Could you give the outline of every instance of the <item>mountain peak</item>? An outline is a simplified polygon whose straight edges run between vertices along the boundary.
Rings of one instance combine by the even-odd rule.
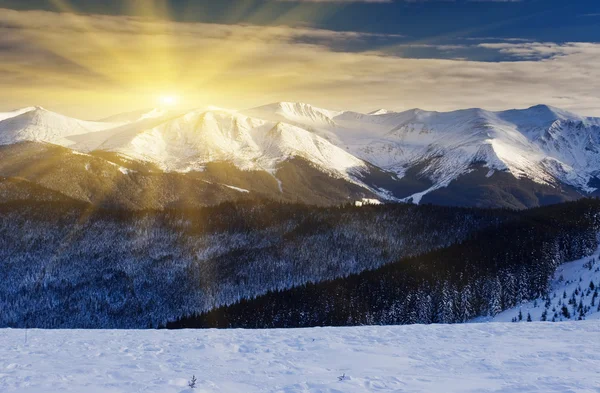
[[[575,117],[579,118],[580,116],[574,114],[563,109],[544,104],[539,104],[526,109],[526,111],[537,113],[544,115],[555,117],[558,119],[561,118],[567,118],[567,119]]]
[[[513,123],[530,124],[538,124],[541,126],[545,126],[559,120],[584,121],[586,118],[563,109],[558,108],[543,104],[539,104],[525,109],[515,109],[504,111],[496,112],[499,118]]]
[[[24,111],[9,119],[10,121],[27,123],[30,122],[35,122],[37,123],[44,122],[44,119],[52,118],[56,119],[61,117],[67,119],[68,117],[49,111],[40,106],[35,106],[27,109],[31,109]]]
[[[396,112],[381,108],[376,110],[375,110],[368,113],[368,115],[375,115],[373,116],[388,114],[392,113],[396,113]]]
[[[545,104],[538,104],[532,106],[528,108],[526,108],[526,110],[535,111],[544,111],[549,112],[547,111],[554,112],[561,112],[565,111],[559,108],[555,107]]]
[[[38,107],[26,107],[24,108],[23,108],[7,112],[0,113],[0,121],[1,121],[17,116],[21,115],[21,114],[35,110]]]
[[[276,121],[285,120],[292,123],[309,123],[331,125],[335,125],[333,118],[343,112],[333,111],[316,107],[302,102],[287,102],[278,102],[251,109],[245,112],[251,115],[255,115],[271,121]]]
[[[68,140],[67,137],[75,135],[85,134],[106,129],[112,125],[105,123],[89,122],[69,117],[50,111],[39,106],[35,106],[18,111],[12,112],[13,116],[9,116],[0,122],[0,144],[10,144],[23,141],[39,141],[66,146],[70,145],[74,142]]]

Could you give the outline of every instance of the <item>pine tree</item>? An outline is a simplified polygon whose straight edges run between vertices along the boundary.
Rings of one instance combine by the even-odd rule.
[[[188,383],[188,386],[192,389],[193,389],[197,386],[196,385],[197,380],[194,374],[192,378]]]
[[[532,319],[530,314],[528,311],[527,318],[527,322],[532,322]]]
[[[520,310],[519,309],[518,320],[520,321],[524,320],[523,319],[522,311]]]

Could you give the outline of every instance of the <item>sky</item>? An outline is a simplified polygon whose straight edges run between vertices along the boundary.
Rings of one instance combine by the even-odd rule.
[[[243,109],[278,101],[299,101],[334,110],[372,111],[376,109],[403,110],[417,107],[442,111],[473,107],[497,110],[547,104],[588,115],[600,115],[600,2],[589,0],[214,0],[129,0],[111,1],[79,0],[0,0],[0,111],[36,105],[79,118],[98,119],[117,113],[165,105],[165,97],[174,97],[179,108],[221,107]]]

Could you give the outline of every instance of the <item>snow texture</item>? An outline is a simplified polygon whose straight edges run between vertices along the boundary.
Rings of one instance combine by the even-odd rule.
[[[182,331],[130,330],[0,330],[0,391],[6,393],[111,392],[207,393],[271,392],[276,393],[436,392],[597,392],[600,385],[600,340],[600,324],[597,320],[559,323],[499,323],[448,325],[294,329],[284,330],[186,330]],[[189,389],[187,385],[193,374],[197,379],[196,389]]]

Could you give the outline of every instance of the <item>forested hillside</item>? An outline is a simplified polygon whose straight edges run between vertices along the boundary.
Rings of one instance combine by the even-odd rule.
[[[288,290],[271,292],[252,300],[244,300],[234,305],[170,323],[167,327],[244,327],[249,328],[298,327],[329,325],[398,324],[423,323],[447,323],[464,322],[476,316],[494,315],[525,300],[545,296],[549,288],[549,281],[560,263],[591,254],[597,248],[600,219],[600,203],[594,199],[557,205],[525,211],[518,218],[507,220],[500,226],[485,228],[462,243],[421,255],[404,258],[375,270],[316,284],[310,283]]]
[[[264,294],[268,291],[282,290],[371,270],[398,260],[462,242],[484,228],[494,230],[505,222],[518,219],[518,213],[505,210],[486,210],[406,205],[322,208],[270,202],[240,202],[190,210],[140,211],[103,210],[86,204],[70,202],[16,202],[0,206],[0,327],[81,328],[137,328],[156,327],[177,319]]]

